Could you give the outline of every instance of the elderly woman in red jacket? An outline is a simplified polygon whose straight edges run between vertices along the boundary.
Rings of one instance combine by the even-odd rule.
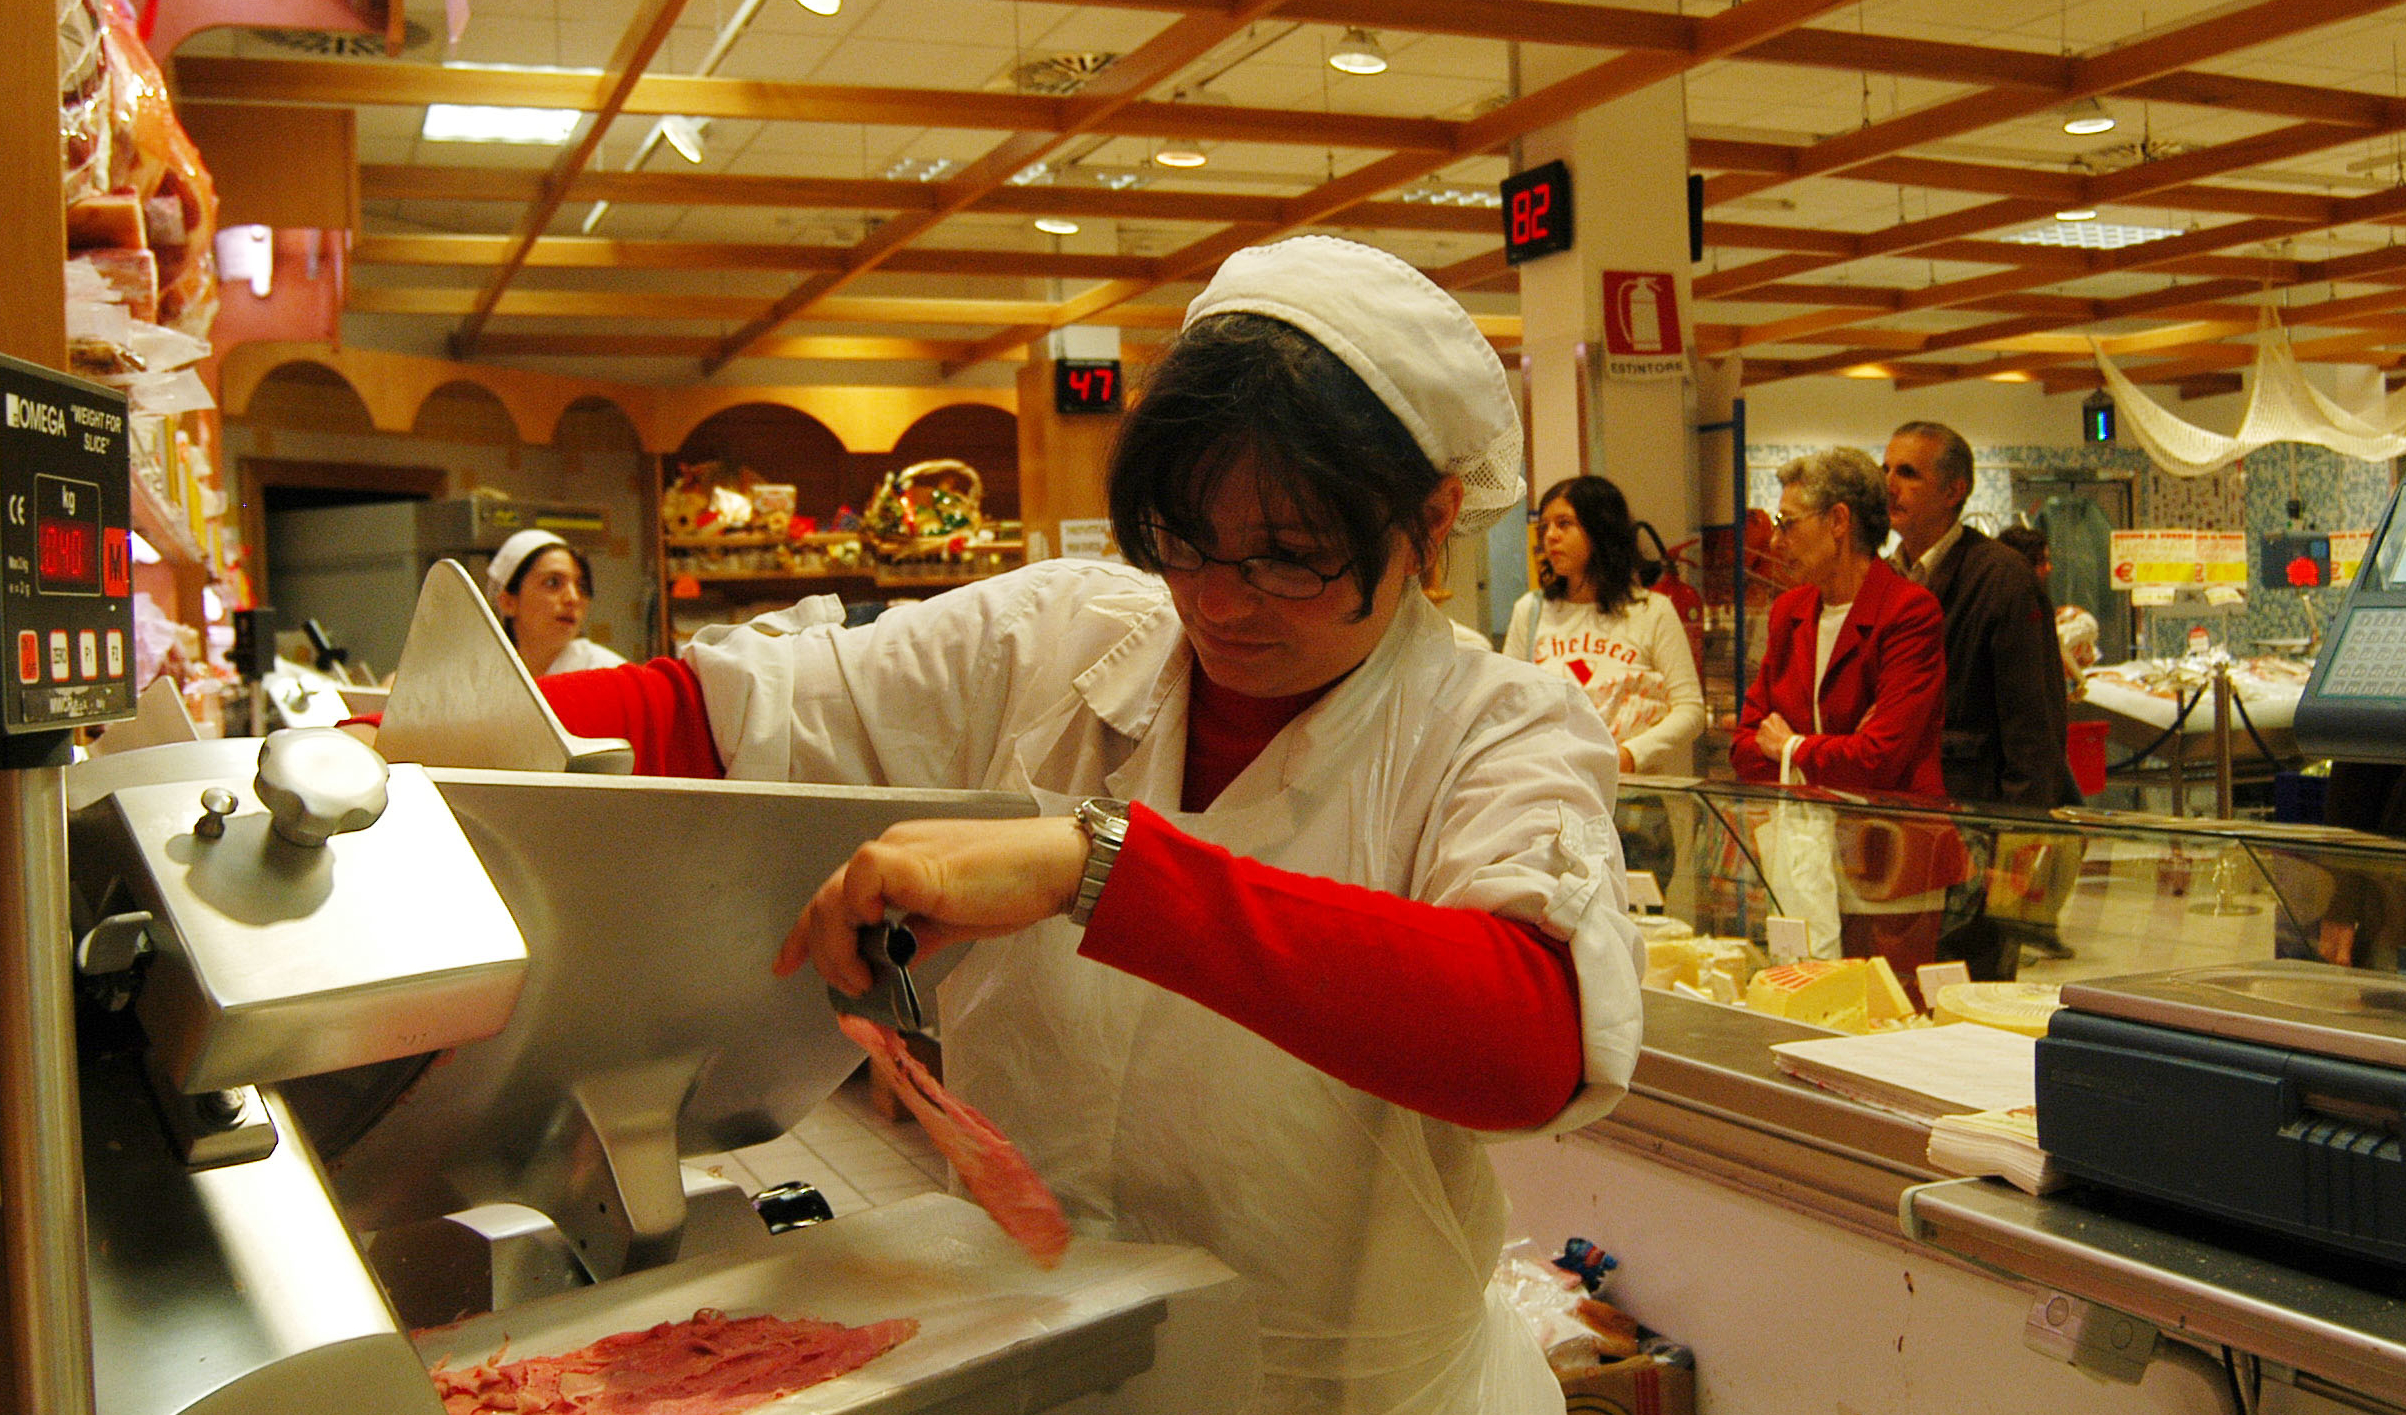
[[[1800,457],[1780,468],[1781,497],[1772,546],[1800,581],[1771,605],[1763,660],[1746,696],[1730,757],[1740,780],[1769,782],[1787,779],[1839,789],[1892,791],[1941,796],[1940,747],[1945,676],[1940,606],[1931,592],[1908,581],[1878,558],[1889,529],[1886,489],[1880,466],[1859,449],[1837,448]]]
[[[1877,556],[1889,530],[1885,481],[1879,465],[1857,449],[1842,448],[1800,456],[1779,470],[1782,495],[1772,544],[1801,582],[1772,604],[1762,666],[1749,688],[1730,755],[1741,780],[1788,781],[1830,788],[1943,796],[1940,754],[1945,677],[1940,604],[1928,590],[1905,579]],[[1947,822],[1856,813],[1837,819],[1832,880],[1837,900],[1838,950],[1846,956],[1884,956],[1918,1002],[1916,968],[1937,961],[1949,886],[1963,880],[1969,860],[1954,828]],[[1833,941],[1816,937],[1813,951],[1825,954]],[[1782,828],[1775,814],[1764,829]]]

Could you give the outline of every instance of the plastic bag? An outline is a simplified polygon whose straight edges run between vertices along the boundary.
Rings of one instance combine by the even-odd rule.
[[[1765,822],[1756,829],[1757,856],[1778,913],[1806,923],[1809,957],[1834,959],[1842,956],[1838,895],[1836,817],[1830,808],[1802,800],[1784,799],[1773,805]],[[1781,784],[1801,784],[1790,762],[1783,755]]]
[[[1579,1275],[1541,1257],[1535,1243],[1525,1240],[1509,1247],[1501,1254],[1489,1291],[1512,1309],[1533,1332],[1554,1367],[1583,1366],[1636,1354],[1640,1339],[1636,1320],[1595,1296]]]

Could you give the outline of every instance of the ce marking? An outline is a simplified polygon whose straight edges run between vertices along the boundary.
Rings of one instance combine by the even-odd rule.
[[[7,518],[9,525],[22,527],[27,524],[28,498],[24,493],[9,494],[7,501]]]

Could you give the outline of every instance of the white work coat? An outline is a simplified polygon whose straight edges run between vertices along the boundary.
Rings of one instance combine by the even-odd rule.
[[[1146,802],[1185,832],[1270,865],[1531,922],[1569,943],[1579,982],[1586,1084],[1549,1130],[1592,1121],[1622,1095],[1639,1046],[1641,966],[1611,814],[1618,751],[1574,686],[1525,664],[1458,646],[1439,611],[1411,593],[1368,660],[1284,730],[1204,812],[1180,812],[1192,656],[1165,586],[1154,577],[1102,562],[1055,560],[888,612],[869,627],[835,630],[828,601],[703,631],[688,649],[731,777],[1023,791],[1051,815],[1092,794]],[[940,989],[947,1080],[1022,1147],[1080,1233],[1202,1246],[1250,1280],[1261,1324],[1261,1411],[1444,1415],[1560,1409],[1560,1395],[1525,1324],[1485,1294],[1506,1226],[1506,1206],[1477,1134],[1356,1091],[1182,996],[1076,954],[1082,932],[1059,917],[977,947]],[[1356,1006],[1382,1006],[1368,976]]]

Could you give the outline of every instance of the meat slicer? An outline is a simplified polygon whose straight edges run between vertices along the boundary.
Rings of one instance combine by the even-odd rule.
[[[1243,1300],[1229,1271],[1194,1250],[1086,1241],[1053,1273],[1037,1272],[970,1206],[941,1194],[772,1235],[742,1193],[679,1162],[775,1138],[832,1094],[862,1057],[836,1029],[824,989],[771,976],[768,960],[813,889],[857,844],[903,818],[1025,816],[1033,803],[1007,794],[633,778],[625,744],[574,739],[552,716],[463,570],[444,561],[427,577],[375,750],[329,728],[244,740],[195,740],[165,711],[65,775],[76,933],[93,1387],[101,1415],[229,1415],[339,1406],[360,1415],[438,1415],[428,1363],[551,1353],[708,1306],[848,1321],[917,1316],[922,1334],[867,1368],[769,1407],[778,1410],[1041,1410],[1190,1358],[1226,1377],[1251,1357],[1224,1344]]]

